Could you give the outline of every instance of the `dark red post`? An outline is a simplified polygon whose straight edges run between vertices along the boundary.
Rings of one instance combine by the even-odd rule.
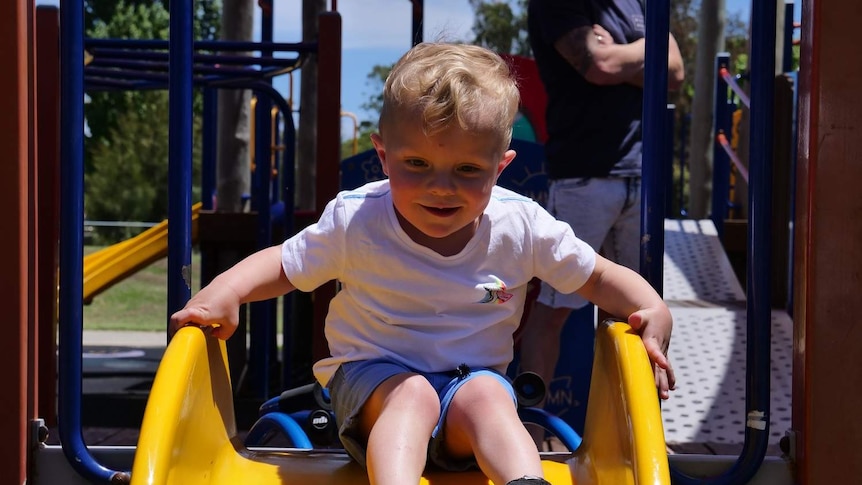
[[[25,483],[27,467],[27,423],[30,418],[28,392],[28,322],[30,311],[27,291],[30,287],[28,225],[28,206],[30,194],[28,176],[32,146],[33,114],[31,110],[32,96],[32,66],[30,62],[30,49],[32,45],[32,0],[0,2],[0,46],[0,64],[3,68],[0,77],[0,89],[4,94],[0,99],[0,144],[5,150],[4,163],[0,164],[0,203],[6,220],[4,233],[0,240],[0,304],[5,316],[4,335],[0,342],[0,367],[3,371],[5,392],[0,395],[0,435],[3,441],[3,451],[0,455],[0,467],[5,482]]]
[[[56,335],[57,281],[59,226],[59,142],[60,133],[59,64],[59,10],[55,7],[39,6],[36,10],[36,75],[37,136],[38,141],[37,166],[38,219],[37,262],[38,271],[36,292],[38,309],[37,340],[38,416],[43,418],[48,426],[56,425]]]
[[[340,15],[336,12],[325,12],[319,16],[318,80],[318,96],[317,157],[315,203],[315,220],[319,217],[325,206],[338,192],[340,184],[340,152],[341,66],[342,23]],[[319,287],[314,293],[313,353],[314,361],[329,354],[323,331],[323,326],[330,301],[336,292],[334,282]]]
[[[862,58],[858,53],[858,29],[862,21],[862,10],[854,2],[827,2],[814,0],[803,2],[799,83],[799,125],[794,262],[794,311],[793,428],[796,434],[796,484],[857,483],[862,473],[859,445],[862,440],[862,422],[859,417],[862,406],[862,353],[858,348],[862,338],[862,326],[859,321],[859,296],[862,291],[862,216],[862,198],[859,194],[859,184],[862,179],[862,142],[859,135],[862,128],[862,91],[858,87],[862,74]]]

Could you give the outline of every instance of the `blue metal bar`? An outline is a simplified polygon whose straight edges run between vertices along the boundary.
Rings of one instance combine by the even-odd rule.
[[[718,144],[713,143],[713,180],[711,217],[719,237],[723,241],[724,223],[727,218],[730,170],[728,157]],[[728,101],[727,85],[722,77],[717,75],[715,81],[715,100],[713,120],[713,126],[716,134],[730,132],[730,127],[727,122],[731,116]],[[729,64],[729,53],[723,52],[716,55],[716,73]]]
[[[196,50],[217,51],[221,52],[228,51],[239,51],[258,52],[266,50],[273,51],[304,52],[315,52],[317,48],[317,42],[297,43],[277,43],[265,40],[261,42],[243,41],[193,41],[189,48]],[[111,48],[134,49],[157,49],[168,50],[170,41],[143,39],[101,39],[89,38],[85,40],[85,48]],[[191,36],[193,32],[190,31],[182,34],[186,36]],[[171,8],[171,18],[175,17]],[[174,21],[180,22],[176,18]]]
[[[640,264],[640,273],[661,295],[663,283],[663,270],[666,173],[663,163],[666,158],[665,114],[667,106],[668,74],[669,0],[651,0],[647,5],[646,25],[643,112],[642,128],[643,152],[641,221]]]
[[[83,293],[84,145],[83,21],[84,11],[83,0],[66,0],[60,13],[61,134],[60,138],[61,172],[60,269],[59,316],[59,432],[64,454],[72,468],[87,480],[97,483],[128,483],[129,474],[108,469],[95,461],[84,443],[81,424]]]
[[[262,249],[272,244],[271,203],[270,185],[272,168],[270,157],[273,141],[271,135],[271,114],[272,103],[269,98],[258,96],[255,115],[255,169],[252,182],[252,209],[257,212],[257,248]],[[277,301],[269,300],[251,303],[249,327],[250,339],[249,349],[250,359],[250,378],[252,390],[258,398],[267,399],[270,394],[270,363],[273,355],[272,350],[275,346],[275,337],[276,333],[275,320]],[[263,0],[261,11],[261,43],[270,43],[273,35],[273,6],[271,1]],[[272,57],[272,50],[261,49],[261,57]],[[268,84],[265,80],[259,84]]]
[[[752,2],[751,81],[752,102],[750,119],[751,141],[749,154],[750,186],[758,190],[749,190],[749,209],[747,270],[747,359],[746,402],[747,422],[742,460],[743,477],[753,476],[765,456],[768,446],[770,414],[771,285],[772,209],[772,171],[773,161],[776,13],[777,7],[774,2]]]
[[[91,75],[94,68],[89,67],[85,69],[85,80],[87,91],[112,90],[142,90],[167,89],[169,76],[163,73],[143,72],[138,72],[134,74],[124,73],[123,71],[108,69],[102,69],[103,76]],[[284,73],[281,68],[268,68],[264,70],[250,70],[243,72],[221,72],[217,75],[201,76],[194,76],[192,80],[194,86],[221,87],[240,81],[250,82],[268,78]]]
[[[522,422],[536,424],[551,432],[555,436],[572,452],[576,451],[582,442],[582,438],[568,423],[558,416],[540,408],[528,407],[519,407],[518,412]]]
[[[422,42],[423,42],[424,33],[424,0],[411,0],[412,6],[412,23],[411,27],[412,33],[411,41],[414,46]]]
[[[292,111],[281,109],[284,116],[284,143],[285,149],[282,153],[282,165],[280,170],[282,187],[282,194],[281,199],[284,206],[283,233],[286,238],[293,235],[295,231],[294,215],[295,209],[295,166],[296,144],[296,130]],[[294,303],[294,294],[284,296],[282,303],[282,343],[282,389],[293,387],[292,345],[292,327],[290,323],[293,319]]]
[[[205,54],[195,53],[192,58],[196,64],[205,63],[210,64],[254,66],[270,66],[293,67],[301,61],[304,57],[280,58],[265,58],[253,56],[215,54]],[[107,48],[98,48],[90,51],[94,58],[91,64],[102,63],[111,63],[117,60],[168,61],[168,53],[163,51],[153,51]]]
[[[162,82],[166,79],[165,73],[169,72],[168,65],[157,66],[153,64],[149,66],[140,66],[136,68],[126,67],[121,69],[93,66],[85,67],[85,73],[88,83],[92,78],[103,79],[120,79]],[[268,75],[281,73],[281,69],[272,69],[265,71],[253,69],[230,67],[204,67],[193,67],[193,74],[216,75],[225,77],[256,78]]]
[[[191,296],[191,211],[193,116],[192,86],[193,0],[174,0],[170,3],[169,110],[169,194],[168,206],[169,226],[168,236],[167,317],[182,308]]]
[[[111,60],[107,62],[101,60],[90,63],[85,69],[85,74],[109,77],[115,76],[123,78],[133,78],[137,74],[149,72],[160,73],[169,71],[169,66],[167,62],[138,60]],[[192,69],[195,74],[216,74],[240,76],[245,77],[266,74],[273,72],[282,72],[282,68],[271,68],[264,70],[249,67],[205,65],[195,64]]]
[[[257,446],[261,445],[263,440],[270,432],[277,431],[281,431],[290,441],[293,447],[301,449],[313,449],[313,445],[305,432],[297,421],[291,416],[287,414],[279,412],[273,412],[261,416],[254,424],[249,431],[244,442],[245,446]]]
[[[671,472],[676,483],[689,484],[745,484],[757,473],[768,448],[770,409],[771,269],[771,227],[773,121],[776,17],[776,4],[768,2],[752,2],[751,76],[752,98],[751,115],[750,175],[747,268],[746,400],[746,422],[743,449],[737,461],[724,474],[708,479],[688,477],[672,467]]]

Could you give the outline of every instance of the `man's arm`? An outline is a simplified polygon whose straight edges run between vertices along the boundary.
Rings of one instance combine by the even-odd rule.
[[[669,34],[668,57],[668,89],[672,91],[679,90],[684,82],[684,64],[679,49],[678,44],[672,34]],[[633,79],[628,81],[633,84],[643,88],[643,69]]]
[[[645,51],[645,42],[643,38],[629,44],[615,44],[610,33],[599,25],[575,28],[556,41],[554,45],[559,54],[590,83],[600,85],[612,85],[628,83],[642,87]],[[669,38],[668,65],[669,71],[669,89],[679,89],[684,79],[683,64],[677,43],[671,34]]]

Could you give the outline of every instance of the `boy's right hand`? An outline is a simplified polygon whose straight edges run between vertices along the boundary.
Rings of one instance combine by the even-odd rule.
[[[227,284],[209,284],[189,300],[183,309],[173,314],[170,319],[170,330],[172,335],[181,327],[189,325],[206,326],[212,327],[213,336],[226,340],[236,331],[238,323],[240,299],[236,292]]]

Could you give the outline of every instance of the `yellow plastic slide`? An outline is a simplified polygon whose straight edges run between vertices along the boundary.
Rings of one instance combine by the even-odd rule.
[[[347,485],[368,483],[365,472],[342,452],[286,449],[268,451],[246,449],[237,436],[225,345],[206,331],[195,327],[184,327],[170,342],[157,373],[144,416],[131,477],[132,485],[223,485],[245,483],[260,485]],[[599,326],[584,438],[581,447],[572,455],[543,455],[546,478],[555,485],[624,484],[670,484],[670,479],[662,424],[653,377],[641,339],[625,323],[608,323]],[[488,485],[490,481],[479,472],[456,473],[434,472],[426,475],[420,483],[428,485]]]
[[[136,236],[85,256],[83,264],[83,298],[85,302],[91,301],[93,297],[125,278],[167,255],[168,242],[168,221],[165,220]],[[194,243],[197,236],[197,224],[201,203],[195,203],[192,208],[192,238]]]

